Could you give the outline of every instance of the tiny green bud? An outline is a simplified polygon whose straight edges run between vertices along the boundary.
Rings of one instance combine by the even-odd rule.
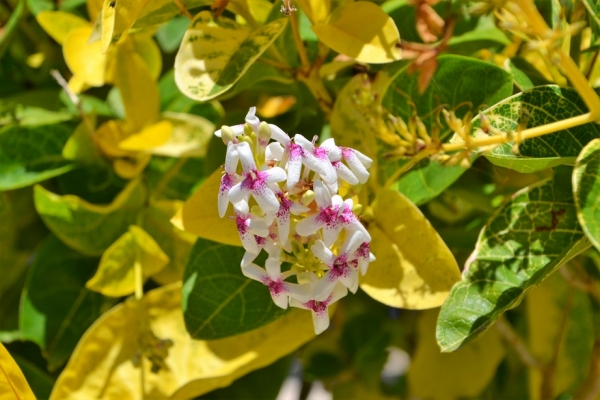
[[[264,121],[263,121],[259,124],[258,132],[258,136],[262,142],[267,142],[270,140],[271,136],[271,129],[268,124]]]
[[[254,144],[251,137],[247,136],[245,136],[242,138],[242,142],[243,141],[247,143],[251,146],[255,145]]]
[[[315,200],[315,195],[314,191],[310,190],[307,190],[302,196],[300,199],[300,203],[304,205],[305,206],[307,206]]]
[[[352,209],[353,213],[357,215],[360,215],[362,212],[363,208],[362,204],[355,204]]]
[[[221,137],[223,141],[226,145],[230,142],[232,142],[235,138],[235,134],[232,128],[228,126],[225,125],[221,127]]]

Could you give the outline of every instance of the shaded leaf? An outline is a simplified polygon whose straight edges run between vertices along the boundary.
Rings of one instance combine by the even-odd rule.
[[[259,329],[225,339],[210,341],[192,340],[185,329],[181,308],[181,285],[169,285],[146,294],[143,301],[148,314],[153,316],[149,319],[150,327],[159,338],[169,339],[175,344],[169,350],[169,355],[165,360],[168,367],[155,374],[150,372],[150,364],[145,362],[146,392],[158,397],[175,399],[192,398],[230,384],[234,380],[252,371],[270,364],[281,357],[293,351],[314,337],[311,314],[302,310],[294,310],[281,318]],[[63,400],[100,397],[138,398],[142,396],[139,385],[130,383],[139,381],[140,369],[135,367],[131,361],[138,350],[138,339],[141,327],[139,309],[135,301],[131,300],[117,306],[105,314],[86,332],[69,363],[59,378],[52,393],[51,400]]]
[[[203,11],[195,17],[185,35],[175,61],[175,79],[178,87],[183,93],[192,98],[201,101],[206,101],[224,93],[236,83],[254,61],[258,58],[283,30],[287,23],[287,19],[282,18],[269,23],[252,32],[247,26],[242,26],[230,19],[222,17],[215,21],[209,11]]]
[[[182,306],[187,330],[193,338],[209,340],[218,339],[231,336],[258,328],[282,316],[286,311],[276,306],[271,298],[268,288],[260,283],[247,278],[241,272],[240,264],[245,252],[243,248],[227,246],[198,238],[192,250],[184,275]]]
[[[553,392],[552,397],[556,398],[560,394],[574,394],[585,378],[588,372],[595,336],[593,322],[593,313],[590,299],[586,293],[570,287],[566,280],[557,273],[551,276],[540,285],[532,290],[526,298],[529,340],[528,348],[533,356],[543,364],[547,365],[551,362],[558,346],[558,351],[552,383]],[[541,399],[541,392],[542,376],[539,370],[529,369],[529,386],[532,399]],[[561,329],[564,325],[564,337],[561,336]]]
[[[370,265],[368,273],[361,279],[361,288],[374,299],[392,307],[414,309],[424,309],[441,306],[452,287],[460,278],[460,271],[452,254],[435,230],[425,218],[419,209],[400,193],[383,188],[378,194],[373,206],[374,222],[370,223],[368,228],[372,236],[371,250],[378,259]]]
[[[143,207],[146,195],[146,191],[138,179],[129,183],[110,205],[94,205],[72,195],[66,195],[62,196],[52,193],[40,186],[34,187],[34,197],[36,208],[45,224],[65,243],[74,249],[88,255],[100,255],[132,224],[136,222],[137,214]]]
[[[56,124],[33,127],[23,127],[16,125],[10,125],[0,129],[0,190],[9,190],[24,187],[59,175],[71,170],[76,167],[72,162],[64,159],[61,154],[62,150],[72,131],[69,125]]]
[[[297,0],[297,4],[313,23],[318,24],[323,23],[327,18],[329,14],[331,6],[330,0]]]
[[[590,246],[577,220],[569,176],[572,171],[567,168],[561,168],[556,171],[554,179],[541,182],[517,192],[488,222],[482,231],[474,252],[469,258],[463,272],[463,279],[454,286],[440,313],[436,334],[438,342],[443,351],[453,351],[469,343],[489,328],[503,312],[518,305],[528,290],[540,282],[564,263]]]
[[[429,310],[421,314],[417,327],[418,343],[408,373],[409,392],[418,398],[437,399],[441,400],[478,397],[483,390],[493,378],[499,364],[505,356],[505,348],[498,330],[489,330],[477,340],[461,351],[450,354],[441,353],[435,339],[435,327],[439,310]],[[431,384],[431,376],[436,376],[435,384]]]
[[[19,399],[20,400],[35,400],[36,398],[31,389],[19,367],[3,345],[0,342],[0,399],[5,400]]]
[[[222,170],[215,170],[204,182],[189,199],[184,204],[180,211],[174,216],[172,221],[174,225],[180,229],[193,234],[201,238],[211,240],[220,243],[236,246],[241,246],[241,241],[235,223],[226,216],[222,218],[219,217],[217,206],[217,198],[222,174]]]
[[[106,298],[85,288],[85,283],[92,275],[98,263],[99,259],[82,255],[67,247],[51,234],[42,244],[31,267],[21,304],[20,324],[24,339],[32,340],[41,347],[48,362],[49,369],[53,370],[60,366],[68,359],[81,336],[92,323],[111,303]]]
[[[401,58],[401,50],[396,46],[400,40],[398,29],[392,19],[377,5],[369,2],[350,2],[337,7],[332,13],[325,24],[312,26],[313,30],[321,41],[337,52],[353,58],[360,62],[371,63],[387,63]]]
[[[484,105],[492,105],[512,94],[513,82],[511,74],[492,64],[469,58],[453,55],[438,56],[438,67],[430,85],[421,96],[418,91],[418,76],[408,73],[407,68],[401,69],[393,78],[383,97],[382,105],[393,115],[402,117],[406,122],[411,116],[414,109],[406,99],[411,99],[418,114],[428,128],[437,122],[433,110],[441,104],[447,105],[451,110],[463,102],[471,105],[471,111],[475,112]],[[392,187],[404,193],[412,201],[417,204],[422,204],[439,194],[461,176],[465,169],[458,166],[446,167],[438,162],[425,160],[401,177]],[[461,107],[455,111],[458,117],[462,119],[469,107]],[[482,81],[481,76],[487,78]]]
[[[118,239],[103,253],[98,269],[95,274],[84,286],[89,289],[107,296],[120,297],[134,293],[136,287],[135,268],[139,264],[144,282],[151,276],[161,271],[170,261],[168,257],[150,235],[141,228],[135,225],[130,225],[128,231]]]

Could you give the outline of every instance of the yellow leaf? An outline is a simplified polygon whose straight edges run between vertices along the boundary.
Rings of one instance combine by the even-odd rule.
[[[214,124],[202,117],[191,114],[170,112],[166,112],[162,114],[164,120],[170,122],[173,126],[173,130],[171,135],[165,143],[150,150],[152,154],[174,157],[204,157],[209,143],[215,130]]]
[[[237,5],[236,6],[236,2],[228,3],[228,8],[232,10],[232,12],[236,13],[236,21],[243,23],[248,23],[244,20],[243,13],[249,13],[254,19],[257,23],[262,24],[266,22],[269,15],[273,7],[273,3],[272,3],[267,0],[247,0],[243,2],[244,7],[242,8]],[[243,3],[238,1],[237,3]]]
[[[387,305],[399,308],[418,309],[426,309],[440,306],[446,298],[453,284],[460,280],[459,268],[451,252],[418,208],[399,192],[383,189],[378,194],[373,207],[374,220],[368,227],[372,236],[371,251],[378,259],[370,265],[368,272],[361,282],[361,288],[373,298]]]
[[[90,23],[84,19],[73,14],[61,11],[41,11],[36,17],[37,21],[50,36],[61,45],[63,44],[68,34],[74,29],[82,27],[89,27]]]
[[[173,131],[173,125],[168,121],[163,120],[146,127],[141,132],[130,135],[119,143],[118,147],[123,150],[130,151],[147,151],[166,143],[171,136]]]
[[[144,61],[134,50],[133,46],[129,46],[125,43],[117,47],[117,58],[115,76],[115,83],[119,90],[125,110],[125,119],[127,123],[127,132],[133,132],[139,131],[145,126],[155,122],[158,118],[159,110],[159,94],[157,85]]]
[[[103,4],[103,0],[86,0],[86,4],[90,20],[101,27],[102,23],[102,15],[101,15]]]
[[[274,322],[253,331],[223,339],[211,341],[192,340],[185,328],[181,307],[181,284],[174,284],[148,292],[144,297],[144,307],[150,317],[149,322],[155,335],[162,339],[170,339],[173,344],[165,361],[168,367],[151,374],[149,361],[144,361],[145,392],[147,397],[157,398],[188,399],[227,385],[236,379],[254,370],[268,365],[314,338],[311,314],[303,310],[293,310]],[[140,387],[141,372],[131,361],[138,350],[138,341],[141,323],[137,304],[131,299],[107,312],[90,327],[78,344],[67,366],[58,378],[51,396],[51,400],[108,399],[142,399]]]
[[[221,17],[214,21],[211,11],[202,11],[194,19],[185,34],[175,60],[175,81],[180,90],[187,96],[200,101],[210,100],[225,92],[235,84],[253,63],[271,44],[283,30],[287,24],[287,20],[282,18],[271,22],[253,31],[247,26],[243,26],[228,18]]]
[[[410,397],[446,400],[477,397],[485,388],[494,376],[497,368],[505,355],[505,350],[499,332],[495,329],[491,329],[470,345],[454,353],[441,353],[435,338],[436,323],[439,310],[429,310],[422,313],[418,323],[418,343],[407,375],[408,380]]]
[[[64,57],[67,64],[72,73],[77,76],[81,81],[90,86],[98,87],[104,85],[105,81],[105,73],[107,61],[106,56],[101,53],[100,42],[88,43],[88,39],[93,29],[89,24],[88,26],[76,28],[71,30],[64,40],[63,49]]]
[[[144,281],[153,275],[161,271],[169,262],[169,258],[151,236],[138,226],[131,225],[128,231],[113,243],[103,254],[96,274],[85,284],[88,289],[113,297],[127,296],[135,291],[135,273],[134,268],[135,264],[140,264]]]
[[[232,214],[232,210],[229,206],[229,213],[223,218],[219,217],[217,206],[218,193],[223,172],[219,169],[214,172],[206,180],[184,204],[180,211],[172,218],[172,223],[180,229],[191,233],[202,238],[225,244],[236,246],[241,246],[241,242],[237,230],[235,222],[227,217]]]
[[[401,50],[396,46],[400,41],[399,32],[393,20],[378,6],[370,2],[362,1],[346,3],[337,8],[330,16],[326,24],[312,26],[313,30],[321,41],[337,52],[354,58],[358,61],[368,63],[386,63],[401,59]]]
[[[153,280],[163,285],[181,280],[192,247],[196,240],[196,236],[175,227],[170,220],[183,205],[181,201],[162,200],[151,203],[144,211],[144,217],[142,220],[142,227],[157,241],[170,260],[169,264],[162,270],[152,277]]]
[[[84,91],[90,87],[84,82],[84,80],[77,75],[73,74],[71,78],[68,83],[69,88],[76,94],[78,94]]]
[[[148,0],[104,0],[102,11],[102,24],[101,47],[102,53],[106,53],[110,49],[119,42],[122,37],[127,34],[128,30],[132,27],[136,19],[140,12],[148,2]]]
[[[156,80],[160,75],[162,68],[162,58],[160,50],[158,46],[151,36],[140,34],[131,35],[135,43],[136,52],[140,55],[148,67],[152,77]]]
[[[19,367],[3,345],[0,342],[0,400],[34,400],[36,399],[31,389]]]
[[[100,126],[92,136],[93,139],[101,152],[110,157],[125,157],[134,156],[134,153],[121,149],[119,145],[123,141],[126,136],[122,124],[114,120],[109,120]]]
[[[308,17],[312,24],[320,24],[324,22],[327,18],[329,14],[330,10],[330,0],[297,0],[297,4]]]

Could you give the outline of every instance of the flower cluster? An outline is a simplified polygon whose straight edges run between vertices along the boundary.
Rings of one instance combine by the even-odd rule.
[[[231,202],[235,221],[243,245],[246,251],[241,263],[242,273],[247,277],[258,281],[267,286],[276,305],[284,309],[290,306],[311,310],[316,334],[322,333],[329,325],[328,306],[346,295],[349,289],[354,294],[358,287],[359,270],[364,276],[370,262],[376,259],[370,251],[371,237],[354,212],[361,206],[355,206],[351,197],[345,200],[337,193],[353,194],[352,187],[367,182],[372,160],[354,149],[336,146],[334,139],[327,139],[319,146],[298,134],[292,139],[278,126],[259,121],[252,106],[246,117],[246,123],[230,127],[224,126],[214,133],[227,145],[226,159],[218,197],[219,216],[224,217]],[[264,268],[253,263],[263,248],[268,255]],[[282,262],[288,270],[282,271]]]

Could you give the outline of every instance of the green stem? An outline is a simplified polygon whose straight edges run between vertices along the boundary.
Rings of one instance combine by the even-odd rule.
[[[11,15],[9,19],[4,28],[4,34],[0,38],[0,59],[8,47],[9,42],[11,37],[14,33],[19,21],[23,14],[25,7],[25,0],[19,0],[15,9]]]

